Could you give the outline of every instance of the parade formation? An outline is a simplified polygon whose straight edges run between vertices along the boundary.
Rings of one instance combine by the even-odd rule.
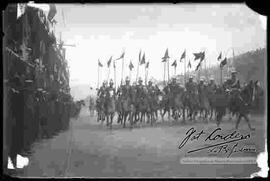
[[[139,77],[138,81],[131,83],[129,77],[126,77],[125,82],[118,87],[115,87],[112,78],[109,83],[105,80],[97,92],[96,107],[97,115],[97,121],[107,121],[107,126],[112,126],[113,118],[116,114],[118,115],[117,122],[121,124],[125,127],[127,119],[129,122],[131,127],[138,123],[146,122],[152,125],[158,120],[159,115],[164,122],[164,115],[167,113],[169,121],[171,116],[175,120],[182,119],[185,124],[186,116],[191,120],[196,120],[197,115],[200,115],[207,123],[209,119],[215,119],[218,127],[223,116],[228,113],[232,116],[237,116],[236,128],[238,128],[239,122],[243,117],[246,121],[250,129],[253,130],[248,115],[251,111],[255,110],[258,104],[263,104],[263,102],[258,102],[263,95],[263,90],[259,82],[251,80],[243,85],[242,86],[237,78],[237,71],[232,69],[230,78],[225,80],[222,84],[217,84],[213,77],[209,77],[209,83],[204,76],[201,76],[198,83],[194,79],[195,75],[190,75],[186,83],[179,81],[177,77],[173,77],[161,87],[149,80],[145,86],[141,77]],[[90,102],[90,110],[94,108],[95,103],[92,99]]]

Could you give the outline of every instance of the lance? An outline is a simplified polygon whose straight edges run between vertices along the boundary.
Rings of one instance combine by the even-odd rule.
[[[107,83],[109,81],[110,73],[110,67],[108,67],[108,72],[107,79]]]
[[[97,88],[99,88],[99,80],[100,68],[99,63],[98,66],[98,77]]]
[[[137,67],[137,71],[136,78],[136,84],[137,82],[139,70],[140,59],[140,55],[139,54],[139,59]],[[141,49],[140,52],[141,54]]]
[[[168,82],[170,80],[169,69],[170,65],[169,64],[169,57],[168,60],[167,66],[168,70]]]
[[[124,56],[122,59],[122,67],[121,80],[121,86],[123,81],[123,77],[124,63]]]
[[[114,61],[114,77],[115,87],[116,89],[116,70],[115,59]]]
[[[166,83],[165,78],[166,66],[166,62],[164,62],[164,77],[163,75],[164,81],[164,85]]]
[[[147,85],[146,74],[146,65],[145,68],[145,85]]]
[[[186,85],[186,57],[185,55],[184,64],[184,82]]]

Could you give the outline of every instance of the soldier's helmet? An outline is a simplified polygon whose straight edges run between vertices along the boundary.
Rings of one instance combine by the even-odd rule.
[[[103,85],[107,85],[107,81],[105,79],[103,82]]]
[[[109,84],[112,85],[114,84],[113,80],[111,78]]]
[[[142,79],[140,76],[138,81],[139,83],[144,81]]]
[[[212,75],[210,78],[210,81],[214,81],[214,79]]]
[[[136,82],[133,82],[132,85],[135,86],[136,86]]]
[[[194,76],[192,75],[190,75],[189,78],[189,80],[193,80]]]
[[[205,81],[205,77],[203,76],[201,76],[200,79],[201,82],[204,82]]]
[[[230,71],[231,73],[231,75],[233,75],[237,74],[237,72],[234,68]]]
[[[131,82],[130,81],[129,77],[126,77],[125,81],[127,82]]]
[[[153,83],[151,79],[150,81],[149,79],[148,84],[152,84]]]

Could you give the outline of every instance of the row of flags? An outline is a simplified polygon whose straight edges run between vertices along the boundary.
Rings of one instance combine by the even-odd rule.
[[[141,65],[145,64],[147,65],[144,67],[148,68],[149,66],[149,60],[146,64],[145,55],[145,52],[141,58],[141,52],[140,50],[139,57],[139,64]],[[107,63],[107,67],[109,68],[111,64],[112,60],[112,56],[111,56]],[[125,54],[125,52],[123,52],[121,56],[118,58],[113,61],[116,61],[120,59],[124,58]],[[129,68],[131,71],[134,67],[134,66],[132,62],[130,60]],[[103,65],[100,61],[99,59],[98,61],[98,66],[103,67]],[[114,66],[115,68],[115,63]]]
[[[200,60],[196,67],[195,71],[197,71],[200,67],[202,63],[202,62],[205,58],[205,51],[197,53],[193,53],[194,57],[195,55],[194,61],[199,60]],[[146,64],[145,53],[141,56],[141,52],[142,53],[140,50],[139,55],[139,65],[147,64],[145,66],[145,68],[149,68],[149,60]],[[227,60],[226,56],[222,61],[222,53],[221,51],[219,55],[217,58],[218,61],[220,61],[220,68],[222,68],[227,64]],[[162,57],[162,62],[166,62],[170,57],[169,56],[168,50],[167,48],[164,57]],[[181,60],[186,58],[186,49],[182,54],[180,58],[180,62],[181,62],[183,61]],[[112,60],[112,56],[111,56],[107,63],[107,67],[110,67]],[[113,61],[115,61],[124,58],[125,54],[125,52],[123,52],[121,56],[118,58]],[[134,67],[133,63],[130,61],[129,65],[129,69],[132,70]],[[170,65],[175,67],[177,67],[177,60],[173,60],[175,61]],[[103,67],[103,64],[98,59],[98,65],[101,67]],[[188,67],[191,68],[191,63],[189,59]],[[114,67],[115,69],[115,65],[114,63]]]

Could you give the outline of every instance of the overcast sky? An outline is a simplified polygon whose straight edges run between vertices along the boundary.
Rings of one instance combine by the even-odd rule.
[[[57,11],[56,19],[58,23],[56,29],[58,37],[61,30],[62,32],[62,38],[66,44],[76,44],[76,47],[67,47],[66,55],[70,68],[71,87],[78,84],[85,84],[96,87],[98,78],[97,63],[99,58],[104,66],[102,70],[101,80],[107,79],[108,69],[106,63],[112,55],[114,60],[119,57],[124,49],[125,51],[125,66],[124,77],[129,75],[128,65],[131,60],[135,67],[132,73],[132,80],[135,80],[136,76],[137,66],[139,51],[145,52],[146,61],[150,61],[149,73],[148,77],[163,80],[163,65],[161,61],[167,47],[169,51],[171,65],[176,58],[178,61],[177,74],[182,73],[184,64],[179,62],[182,53],[186,48],[187,54],[187,58],[186,65],[190,59],[193,71],[198,62],[194,62],[193,53],[206,50],[206,56],[207,66],[212,65],[217,63],[216,59],[220,51],[228,57],[232,57],[232,49],[233,47],[236,55],[242,52],[266,46],[266,18],[261,16],[244,5],[238,4],[144,4],[125,5],[114,4],[90,4],[86,5],[74,4],[56,4]],[[119,59],[116,64],[117,68],[117,83],[119,83],[121,78],[121,67],[122,63]],[[144,77],[144,66],[140,66],[139,76]],[[111,66],[110,74],[110,78],[113,78],[113,66]],[[174,69],[170,65],[170,75],[174,75]]]

